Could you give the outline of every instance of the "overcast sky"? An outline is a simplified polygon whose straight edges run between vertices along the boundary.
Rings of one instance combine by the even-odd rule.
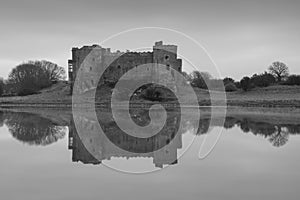
[[[0,45],[0,76],[6,78],[10,70],[18,64],[28,60],[46,59],[67,67],[67,61],[71,56],[71,47],[99,43],[111,35],[128,29],[146,26],[164,27],[180,31],[192,37],[201,43],[207,50],[218,65],[222,76],[230,76],[238,80],[245,75],[250,75],[263,72],[274,61],[278,60],[287,64],[291,73],[300,73],[300,60],[299,56],[300,48],[300,0],[268,0],[242,0],[232,1],[222,0],[218,1],[214,0],[204,1],[175,0],[169,1],[159,0],[134,0],[130,1],[124,0],[114,0],[104,1],[98,0],[90,1],[84,0],[80,1],[76,0],[65,1],[61,0],[33,0],[21,1],[9,0],[0,2]]]

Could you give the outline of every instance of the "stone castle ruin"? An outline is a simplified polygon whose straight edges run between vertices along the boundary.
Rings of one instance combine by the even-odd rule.
[[[182,71],[182,60],[177,58],[177,46],[173,45],[166,45],[161,41],[155,43],[151,52],[119,52],[121,51],[111,52],[110,48],[103,48],[99,45],[85,46],[81,48],[72,48],[72,59],[68,61],[68,66],[69,80],[72,89],[79,70],[84,70],[84,76],[86,76],[81,86],[84,91],[96,88],[99,74],[99,71],[106,69],[102,75],[98,84],[107,83],[115,83],[127,72],[131,70],[131,75],[129,78],[133,80],[139,77],[148,78],[150,82],[155,80],[168,85],[173,85],[181,77],[178,77],[178,73],[174,73],[174,70],[181,73]],[[89,62],[84,61],[89,56]],[[140,65],[147,65],[141,69]],[[164,67],[164,73],[162,73],[162,67]],[[165,74],[166,70],[171,73]]]

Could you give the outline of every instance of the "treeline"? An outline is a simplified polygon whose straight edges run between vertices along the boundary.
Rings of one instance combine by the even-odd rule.
[[[6,80],[0,78],[0,96],[12,96],[14,95],[23,96],[37,93],[41,89],[49,87],[53,84],[60,80],[64,80],[66,76],[66,73],[63,67],[61,67],[56,64],[49,61],[41,60],[43,61],[30,61],[19,65],[13,68]],[[267,87],[271,85],[300,85],[300,75],[290,75],[288,67],[283,62],[274,62],[268,69],[268,70],[261,74],[255,74],[250,77],[246,76],[241,79],[242,80],[237,81],[229,77],[223,79],[214,79],[209,73],[196,71],[189,74],[183,72],[183,74],[187,80],[192,86],[204,89],[208,89],[208,88],[216,90],[220,89],[220,86],[225,86],[226,92],[233,92],[241,89],[245,91],[248,91],[256,87]]]
[[[208,84],[211,89],[217,89],[222,83],[225,87],[226,92],[233,92],[241,89],[244,91],[248,91],[254,88],[259,87],[267,87],[273,85],[300,85],[300,75],[290,75],[287,65],[281,62],[275,62],[270,66],[269,66],[268,70],[263,73],[259,74],[255,74],[250,77],[246,76],[241,79],[237,81],[232,78],[228,77],[224,78],[223,80],[219,79],[213,79],[211,75],[207,72],[203,72],[195,71],[190,74],[183,72],[183,74],[189,82],[193,87],[197,87],[203,89],[208,89]]]
[[[49,87],[53,84],[60,80],[64,80],[66,73],[63,67],[61,67],[56,64],[49,61],[41,60],[43,61],[30,61],[19,65],[12,69],[12,71],[10,72],[7,80],[0,79],[0,96],[12,96],[16,95],[19,96],[23,96],[37,93],[40,90]]]

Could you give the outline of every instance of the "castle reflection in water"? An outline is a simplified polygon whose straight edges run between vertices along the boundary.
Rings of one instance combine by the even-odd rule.
[[[166,165],[172,165],[177,163],[177,157],[178,159],[177,151],[182,148],[182,131],[178,130],[179,128],[180,114],[177,112],[173,112],[168,115],[165,125],[159,133],[153,136],[144,138],[135,137],[124,133],[115,123],[110,112],[106,113],[101,113],[98,118],[99,123],[90,119],[89,114],[82,114],[76,121],[77,123],[75,128],[74,119],[69,127],[69,149],[72,150],[72,160],[76,162],[80,161],[85,164],[100,164],[105,160],[110,160],[113,158],[140,158],[138,157],[147,158],[152,158],[155,167],[161,168]],[[140,111],[132,113],[133,120],[140,124],[147,124],[150,119],[144,111],[140,110]],[[100,132],[99,122],[104,133]]]
[[[155,167],[159,167],[161,168],[165,165],[172,165],[177,163],[177,150],[182,148],[182,143],[181,134],[176,135],[171,144],[168,144],[169,139],[167,137],[161,138],[149,139],[149,141],[145,143],[138,143],[134,140],[130,140],[125,136],[119,136],[115,134],[114,140],[125,148],[139,148],[143,149],[152,147],[160,144],[157,143],[165,143],[167,146],[160,150],[154,152],[142,153],[136,153],[127,151],[122,149],[118,147],[107,139],[104,135],[96,139],[90,139],[89,141],[91,146],[87,148],[91,149],[94,153],[97,152],[97,157],[93,156],[87,149],[85,145],[84,145],[75,128],[71,127],[69,130],[69,149],[72,150],[72,161],[76,162],[80,161],[85,164],[101,164],[103,160],[111,160],[113,157],[120,158],[120,157],[129,159],[130,158],[142,157],[145,158],[152,158],[155,165]]]
[[[180,120],[180,112],[171,112],[167,118],[165,126],[156,136],[140,139],[126,134],[122,134],[112,119],[112,115],[108,113],[102,113],[98,119],[102,128],[106,134],[99,134],[99,127],[97,127],[97,123],[90,118],[89,114],[82,114],[78,119],[73,119],[72,114],[69,113],[65,115],[58,112],[43,114],[37,114],[26,112],[20,112],[0,111],[0,128],[4,125],[15,139],[29,145],[42,146],[50,145],[64,138],[69,129],[68,135],[69,139],[68,145],[72,153],[72,161],[87,164],[100,164],[104,161],[116,158],[125,158],[129,159],[136,158],[147,158],[152,159],[155,167],[162,167],[165,165],[172,165],[178,163],[178,150],[183,149],[183,135],[193,133],[197,135],[207,134],[209,129],[209,125],[216,126],[221,126],[226,129],[238,128],[245,133],[250,133],[265,138],[275,147],[280,147],[285,145],[291,139],[290,135],[300,135],[300,128],[299,119],[276,116],[271,117],[234,115],[227,116],[224,124],[215,123],[211,120],[209,115],[205,115],[196,123],[192,118],[186,121],[182,122],[182,126],[178,127],[178,123]],[[132,114],[133,121],[140,125],[146,125],[150,119],[147,112],[140,110]],[[74,120],[76,120],[76,129]],[[197,131],[194,127],[198,127]]]

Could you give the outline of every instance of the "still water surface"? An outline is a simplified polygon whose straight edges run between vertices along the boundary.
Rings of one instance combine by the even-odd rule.
[[[119,150],[110,146],[107,138],[96,138],[88,136],[92,125],[88,120],[82,123],[83,128],[87,131],[86,138],[80,138],[70,113],[57,112],[47,112],[39,113],[0,111],[0,157],[1,161],[0,170],[0,187],[1,199],[130,199],[256,199],[298,199],[300,184],[300,119],[292,115],[288,116],[274,115],[270,116],[239,114],[228,114],[224,124],[215,123],[209,129],[210,117],[202,117],[199,124],[194,124],[192,119],[184,122],[185,126],[181,127],[171,146],[165,154],[150,154],[144,145],[130,144],[136,141],[117,136],[114,128],[108,117],[105,126],[111,136],[111,140],[121,148],[129,149],[133,146],[140,152],[136,153]],[[203,160],[198,159],[199,148],[206,134],[217,134],[222,129],[221,138],[211,154]],[[144,167],[150,170],[163,168],[165,166],[171,166],[152,173],[140,175],[121,173],[108,167],[111,166]],[[138,111],[134,116],[134,122],[142,124],[149,119],[146,113]],[[181,158],[177,159],[180,153],[190,138],[195,138],[194,142]],[[175,125],[169,122],[165,130],[166,134],[171,134]],[[170,143],[168,139],[157,138],[154,142],[154,146],[157,142]],[[178,119],[175,111],[170,119]],[[86,141],[90,142],[90,146],[86,146]],[[93,154],[93,150],[99,154]]]

